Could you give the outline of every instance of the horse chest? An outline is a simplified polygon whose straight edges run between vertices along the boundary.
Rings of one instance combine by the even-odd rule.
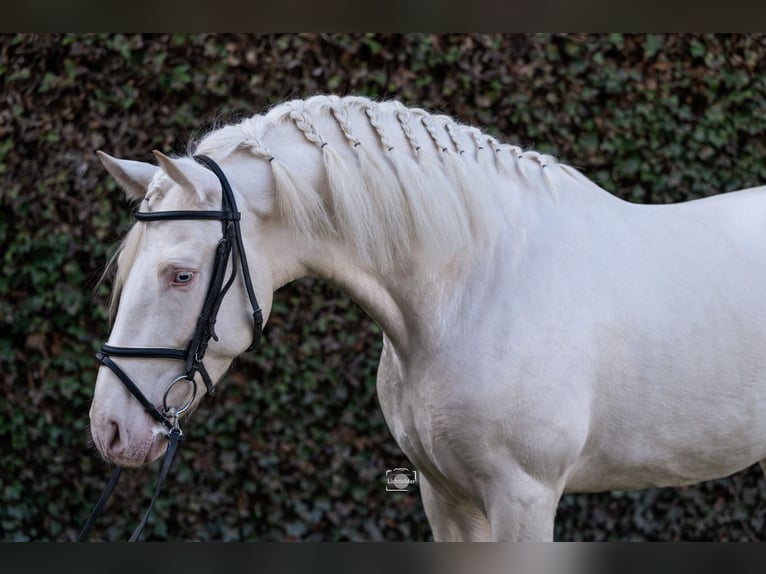
[[[450,454],[439,447],[438,440],[445,432],[442,415],[446,412],[445,406],[438,400],[438,396],[428,392],[426,388],[428,382],[407,372],[397,356],[393,351],[389,342],[385,340],[377,375],[377,390],[382,411],[393,436],[404,453],[419,471],[434,475],[440,475],[442,466],[449,463]],[[429,396],[424,401],[424,394]]]
[[[526,400],[514,401],[514,390],[519,388],[509,380],[499,388],[487,382],[498,380],[477,368],[473,369],[459,368],[454,364],[447,366],[440,362],[416,361],[414,366],[407,368],[386,340],[378,369],[377,388],[381,408],[392,435],[415,469],[427,477],[430,484],[452,500],[463,500],[473,498],[478,491],[474,486],[479,475],[486,476],[495,472],[498,459],[508,461],[514,458],[513,448],[520,446],[519,452],[528,452],[530,445],[514,445],[513,438],[520,435],[513,430],[516,423],[525,424],[526,417],[507,417],[508,406],[528,404]],[[561,449],[546,446],[542,457],[560,460],[561,456],[551,454]]]

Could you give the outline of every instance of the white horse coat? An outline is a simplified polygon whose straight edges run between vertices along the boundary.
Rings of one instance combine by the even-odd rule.
[[[362,98],[318,97],[277,106],[267,114],[209,133],[195,149],[219,161],[237,194],[253,282],[267,318],[274,289],[308,274],[338,285],[374,318],[385,334],[378,376],[378,396],[391,433],[420,474],[424,505],[436,539],[552,540],[555,511],[562,493],[687,484],[730,474],[766,458],[766,256],[766,187],[673,205],[643,206],[621,201],[554,159],[504,145],[477,130],[391,102],[377,104]],[[121,251],[116,287],[119,306],[109,343],[120,345],[180,344],[187,340],[204,296],[205,276],[220,229],[215,222],[183,221],[134,226]],[[93,439],[105,458],[126,465],[147,463],[165,450],[161,431],[107,369],[100,370],[91,413]],[[159,167],[102,156],[102,162],[132,198],[149,200],[141,208],[158,211],[215,205],[221,193],[216,179],[190,158],[172,159],[159,155]],[[242,285],[222,306],[217,328],[222,340],[210,345],[210,374],[217,381],[251,338]],[[125,361],[149,398],[158,402],[178,366],[161,360]],[[180,290],[161,278],[187,268],[199,276],[197,284]]]

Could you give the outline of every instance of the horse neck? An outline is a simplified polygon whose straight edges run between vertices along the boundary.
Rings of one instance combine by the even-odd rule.
[[[359,245],[348,238],[342,224],[350,220],[330,212],[330,217],[340,221],[334,233],[315,233],[308,240],[301,230],[288,228],[289,217],[268,236],[260,235],[260,240],[270,245],[273,284],[275,288],[300,277],[311,276],[333,284],[350,296],[380,325],[389,340],[400,349],[438,345],[456,333],[464,322],[480,315],[478,307],[495,285],[507,284],[516,261],[523,259],[525,236],[543,227],[529,222],[542,219],[564,196],[564,190],[553,191],[538,165],[526,159],[519,162],[523,169],[503,170],[484,162],[487,179],[476,169],[458,183],[455,178],[461,159],[457,155],[450,174],[442,175],[431,170],[427,179],[429,191],[442,201],[451,196],[453,207],[464,198],[466,208],[471,208],[460,225],[441,227],[441,233],[433,236],[450,245],[439,254],[440,242],[432,239],[429,245],[414,244],[401,251],[398,239],[381,232],[374,236],[370,251],[399,251],[386,266],[377,259],[360,257]],[[254,189],[253,182],[273,181],[269,168],[280,164],[307,183],[306,189],[316,189],[326,205],[334,206],[336,198],[349,196],[330,192],[322,148],[307,140],[293,129],[282,126],[279,139],[275,136],[266,154],[268,163],[242,154],[230,167],[242,168],[242,173],[232,172],[244,189]],[[353,148],[338,140],[337,135],[329,141],[330,148],[346,156],[349,165],[354,164]],[[468,229],[476,239],[452,241],[451,234],[464,237]],[[442,212],[438,203],[430,203],[430,209]],[[381,208],[377,214],[384,219],[388,212]],[[252,250],[259,252],[259,244],[252,244]],[[461,191],[449,195],[452,186]],[[357,192],[352,188],[341,190],[347,193]],[[434,149],[427,153],[438,155],[440,151]],[[481,202],[487,209],[473,207]],[[413,224],[411,229],[420,230],[421,226]],[[411,194],[409,200],[416,200],[418,196]]]
[[[428,353],[454,344],[473,328],[481,328],[488,303],[495,304],[499,300],[512,301],[514,291],[530,268],[538,264],[536,257],[541,245],[550,250],[565,250],[585,234],[582,228],[596,226],[599,213],[609,213],[623,204],[596,186],[580,189],[581,184],[574,182],[569,188],[565,181],[557,191],[510,187],[496,194],[495,211],[488,217],[486,234],[461,250],[434,257],[415,248],[389,269],[381,269],[360,263],[353,250],[337,237],[314,242],[304,255],[302,273],[328,282],[347,294],[373,318],[400,354]]]
[[[416,246],[398,256],[390,266],[380,267],[369,261],[360,260],[355,249],[340,236],[322,237],[299,245],[294,243],[285,252],[293,250],[295,265],[279,265],[285,273],[283,283],[306,275],[325,281],[341,290],[365,310],[380,327],[399,355],[429,352],[466,332],[468,322],[480,319],[482,302],[496,286],[498,267],[505,266],[504,273],[511,273],[514,262],[520,259],[523,245],[524,226],[515,224],[525,217],[524,212],[537,209],[532,202],[524,202],[513,194],[527,190],[507,190],[505,201],[499,200],[485,222],[486,229],[471,242],[459,249],[440,252],[427,247]]]
[[[318,242],[305,254],[302,274],[325,281],[342,291],[363,308],[380,327],[396,349],[424,349],[437,344],[446,337],[445,326],[454,323],[460,315],[460,304],[467,296],[467,279],[479,265],[477,258],[453,255],[437,262],[424,260],[416,254],[404,258],[391,268],[383,270],[360,264],[352,252],[338,240],[328,240]]]

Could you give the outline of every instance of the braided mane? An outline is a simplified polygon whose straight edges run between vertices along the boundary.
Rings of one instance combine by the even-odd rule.
[[[555,189],[547,168],[560,166],[551,157],[503,144],[477,129],[457,123],[447,116],[430,114],[420,109],[408,108],[395,101],[376,102],[360,97],[315,96],[306,100],[294,100],[276,106],[264,115],[258,115],[208,133],[193,151],[220,160],[236,152],[244,152],[269,163],[275,180],[276,204],[282,215],[308,238],[321,234],[339,234],[355,247],[361,263],[385,267],[415,247],[430,255],[453,253],[481,240],[489,218],[497,209],[497,198],[523,177],[525,186],[538,185],[549,190]],[[331,196],[322,198],[317,183],[303,180],[288,147],[296,136],[313,145],[322,160]],[[586,181],[578,172],[569,168],[568,172]]]

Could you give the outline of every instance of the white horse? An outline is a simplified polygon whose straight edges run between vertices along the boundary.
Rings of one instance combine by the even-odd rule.
[[[274,290],[298,277],[313,276],[336,285],[362,306],[381,327],[385,338],[376,382],[380,404],[393,436],[419,473],[423,503],[436,540],[552,540],[555,511],[562,493],[682,485],[728,475],[766,457],[766,187],[672,205],[632,205],[607,193],[571,167],[539,154],[503,144],[474,128],[394,102],[376,103],[364,98],[319,96],[276,106],[267,113],[215,130],[198,142],[195,152],[217,160],[230,181],[242,213],[244,242],[254,289],[268,319]],[[137,222],[126,236],[117,261],[111,345],[185,347],[201,308],[221,227],[219,221]],[[210,210],[220,206],[221,185],[212,172],[189,157],[171,159],[157,152],[158,166],[99,155],[105,167],[143,211]],[[165,431],[119,383],[111,369],[100,368],[90,415],[93,439],[105,459],[130,467],[150,462],[165,451]],[[214,382],[253,339],[250,307],[241,279],[224,299],[205,363]],[[163,393],[179,373],[178,360],[116,358],[153,404],[163,405]]]

